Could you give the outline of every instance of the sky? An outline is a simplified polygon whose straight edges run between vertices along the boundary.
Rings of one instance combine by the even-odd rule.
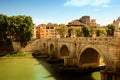
[[[83,16],[90,16],[91,19],[96,19],[97,23],[102,25],[106,25],[111,23],[120,16],[120,0],[0,0],[0,14],[4,14],[9,16],[22,15],[31,16],[33,20],[33,21],[36,25],[41,24],[46,24],[50,22],[53,23],[62,24],[66,24],[71,21],[77,19],[81,18]]]

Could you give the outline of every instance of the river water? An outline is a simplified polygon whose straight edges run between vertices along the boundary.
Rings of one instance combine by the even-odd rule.
[[[0,58],[0,80],[100,80],[100,74],[99,72],[87,73],[81,73],[77,74],[71,73],[73,74],[64,73],[64,74],[59,72],[59,65],[61,64],[56,64],[46,63],[46,59],[42,59],[28,58]]]

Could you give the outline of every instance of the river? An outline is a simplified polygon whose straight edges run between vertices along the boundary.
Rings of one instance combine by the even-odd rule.
[[[84,73],[74,74],[64,74],[59,72],[59,64],[56,64],[46,63],[46,59],[36,59],[31,57],[29,58],[0,58],[0,80],[100,80],[100,72],[86,73],[82,74]]]

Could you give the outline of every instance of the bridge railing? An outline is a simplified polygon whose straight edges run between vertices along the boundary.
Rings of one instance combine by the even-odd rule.
[[[109,42],[114,38],[110,37],[101,37],[103,38],[99,37],[80,37],[76,39],[82,42],[84,41],[85,42]]]
[[[97,42],[101,43],[110,42],[114,39],[111,37],[80,37],[76,38],[61,38],[57,40],[61,42],[62,41],[71,42],[76,41],[85,42],[83,43],[87,42],[85,43],[92,42]]]
[[[120,38],[108,37],[77,37],[75,38],[54,38],[56,39],[52,38],[54,39],[50,38],[52,39],[47,39],[48,42],[74,42],[78,41],[76,42],[89,43],[101,43],[99,44],[103,43],[101,44],[108,43],[109,44],[110,42],[110,44],[114,42],[120,42]]]
[[[112,37],[79,37],[76,39],[83,40],[106,40],[104,41],[108,40],[107,41],[112,39]]]

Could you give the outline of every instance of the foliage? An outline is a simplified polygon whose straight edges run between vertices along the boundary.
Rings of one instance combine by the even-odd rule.
[[[68,28],[68,37],[71,37],[73,32],[74,32],[74,27],[72,26]]]
[[[65,36],[67,33],[67,26],[63,24],[60,24],[56,29],[57,33],[59,34],[61,38],[65,37]]]
[[[75,29],[76,33],[77,38],[78,37],[82,36],[82,31],[81,27],[78,27]]]
[[[82,30],[84,37],[90,37],[89,26],[85,25],[82,27]]]
[[[106,30],[107,29],[103,28],[101,30],[101,35],[105,35],[106,37],[107,33]]]
[[[102,30],[98,29],[96,31],[96,35],[98,38],[101,34],[101,31]]]
[[[108,24],[106,27],[107,36],[111,37],[115,35],[114,34],[115,28],[113,24]]]
[[[22,56],[26,56],[30,54],[29,52],[11,52],[13,53],[6,54],[5,57],[15,57]]]
[[[33,25],[32,18],[29,16],[23,16],[25,15],[21,16],[23,15],[15,16],[11,16],[9,17],[5,15],[1,14],[0,15],[0,39],[3,41],[8,41],[6,40],[13,41],[13,40],[16,41],[20,42],[22,47],[24,47],[31,38],[33,34],[32,29]]]
[[[94,30],[92,26],[88,26],[89,34],[90,37],[92,37],[94,33]]]
[[[0,40],[3,41],[7,40],[8,30],[9,19],[6,15],[0,14]]]
[[[74,35],[78,37],[82,36],[82,31],[81,26],[72,26],[68,28],[68,37],[72,37],[70,36]]]

